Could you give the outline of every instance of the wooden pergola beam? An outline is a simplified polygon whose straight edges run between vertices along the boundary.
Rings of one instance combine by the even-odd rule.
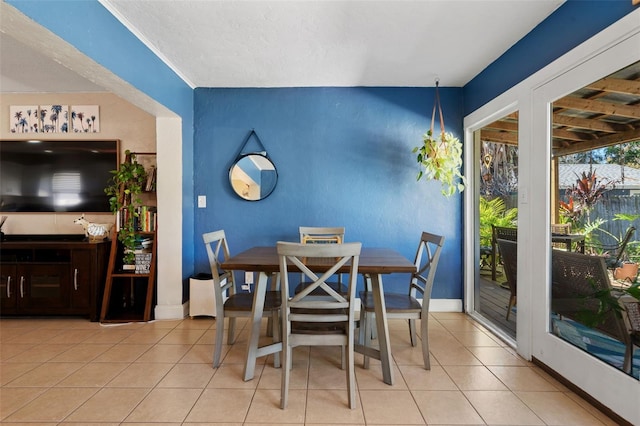
[[[564,146],[554,146],[553,152],[553,156],[563,156],[605,147],[614,145],[636,141],[640,141],[640,127],[627,132],[614,134],[594,139],[588,142],[574,143],[569,143]]]
[[[590,89],[623,94],[636,95],[640,95],[640,81],[619,79],[608,77],[610,78],[605,78],[585,86]]]
[[[553,102],[553,106],[563,108],[579,110],[602,114],[633,118],[640,118],[640,107],[637,105],[628,105],[618,104],[596,100],[582,99],[571,97],[565,97]]]
[[[553,124],[574,128],[584,129],[594,131],[599,131],[613,133],[628,131],[634,128],[632,126],[616,123],[606,122],[601,120],[567,116],[559,114],[553,114]]]

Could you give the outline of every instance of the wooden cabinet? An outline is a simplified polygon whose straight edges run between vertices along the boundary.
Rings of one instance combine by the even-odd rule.
[[[3,315],[86,315],[93,321],[97,321],[100,310],[101,291],[104,280],[108,253],[108,244],[77,241],[83,236],[42,236],[40,240],[35,236],[9,236],[9,240],[2,243],[0,250],[1,259],[0,268],[0,305]]]

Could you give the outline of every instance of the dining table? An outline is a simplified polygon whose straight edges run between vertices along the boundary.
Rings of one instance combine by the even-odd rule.
[[[387,248],[373,248],[363,247],[359,256],[358,274],[366,275],[370,281],[374,299],[374,305],[379,348],[366,347],[359,342],[355,345],[355,351],[380,360],[382,368],[383,381],[391,386],[394,380],[393,374],[390,343],[385,305],[382,275],[394,273],[412,273],[416,271],[415,264],[397,251]],[[248,340],[243,378],[246,382],[254,377],[256,358],[282,351],[282,342],[277,342],[258,347],[259,335],[265,297],[270,277],[276,277],[279,272],[279,261],[276,246],[256,246],[227,259],[221,265],[222,270],[253,272],[257,272],[258,276],[253,293],[253,300],[249,340]],[[315,259],[307,266],[315,272],[324,272],[334,265],[330,260]],[[336,272],[348,273],[348,264]],[[291,271],[297,270],[292,264]]]
[[[564,244],[567,251],[572,251],[572,248],[575,242],[576,244],[576,251],[584,253],[585,247],[584,243],[585,241],[585,234],[566,234],[552,233],[552,242],[557,243]]]

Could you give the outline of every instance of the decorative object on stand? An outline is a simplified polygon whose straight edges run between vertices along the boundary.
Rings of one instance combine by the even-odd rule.
[[[138,228],[139,208],[142,203],[140,196],[146,186],[147,176],[144,166],[136,161],[136,154],[126,150],[125,155],[125,161],[121,163],[118,169],[111,171],[112,177],[104,191],[109,197],[110,210],[116,215],[116,228],[118,240],[122,243],[124,250],[123,261],[125,265],[133,265],[135,260],[135,250],[137,245],[136,232]]]
[[[84,213],[79,219],[74,220],[74,224],[78,224],[82,226],[84,230],[86,236],[89,242],[95,242],[102,241],[109,237],[110,231],[114,224],[108,223],[96,223],[90,222],[85,219]]]
[[[461,174],[462,160],[462,144],[459,139],[452,134],[445,132],[444,122],[439,93],[439,81],[436,79],[436,85],[435,98],[430,129],[427,133],[423,135],[423,145],[413,148],[412,152],[417,155],[417,161],[421,167],[417,180],[420,180],[423,176],[426,178],[440,181],[442,185],[441,193],[448,197],[453,195],[456,191],[463,192],[466,182],[465,177]],[[436,108],[438,109],[440,120],[440,134],[437,138],[434,134],[434,128]]]

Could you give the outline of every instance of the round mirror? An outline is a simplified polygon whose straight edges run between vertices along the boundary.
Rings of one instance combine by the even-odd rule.
[[[229,177],[230,183],[235,193],[243,199],[250,201],[258,201],[263,199],[270,195],[275,188],[278,177],[276,168],[272,161],[265,155],[258,153],[248,153],[239,157],[231,167],[229,173]]]

